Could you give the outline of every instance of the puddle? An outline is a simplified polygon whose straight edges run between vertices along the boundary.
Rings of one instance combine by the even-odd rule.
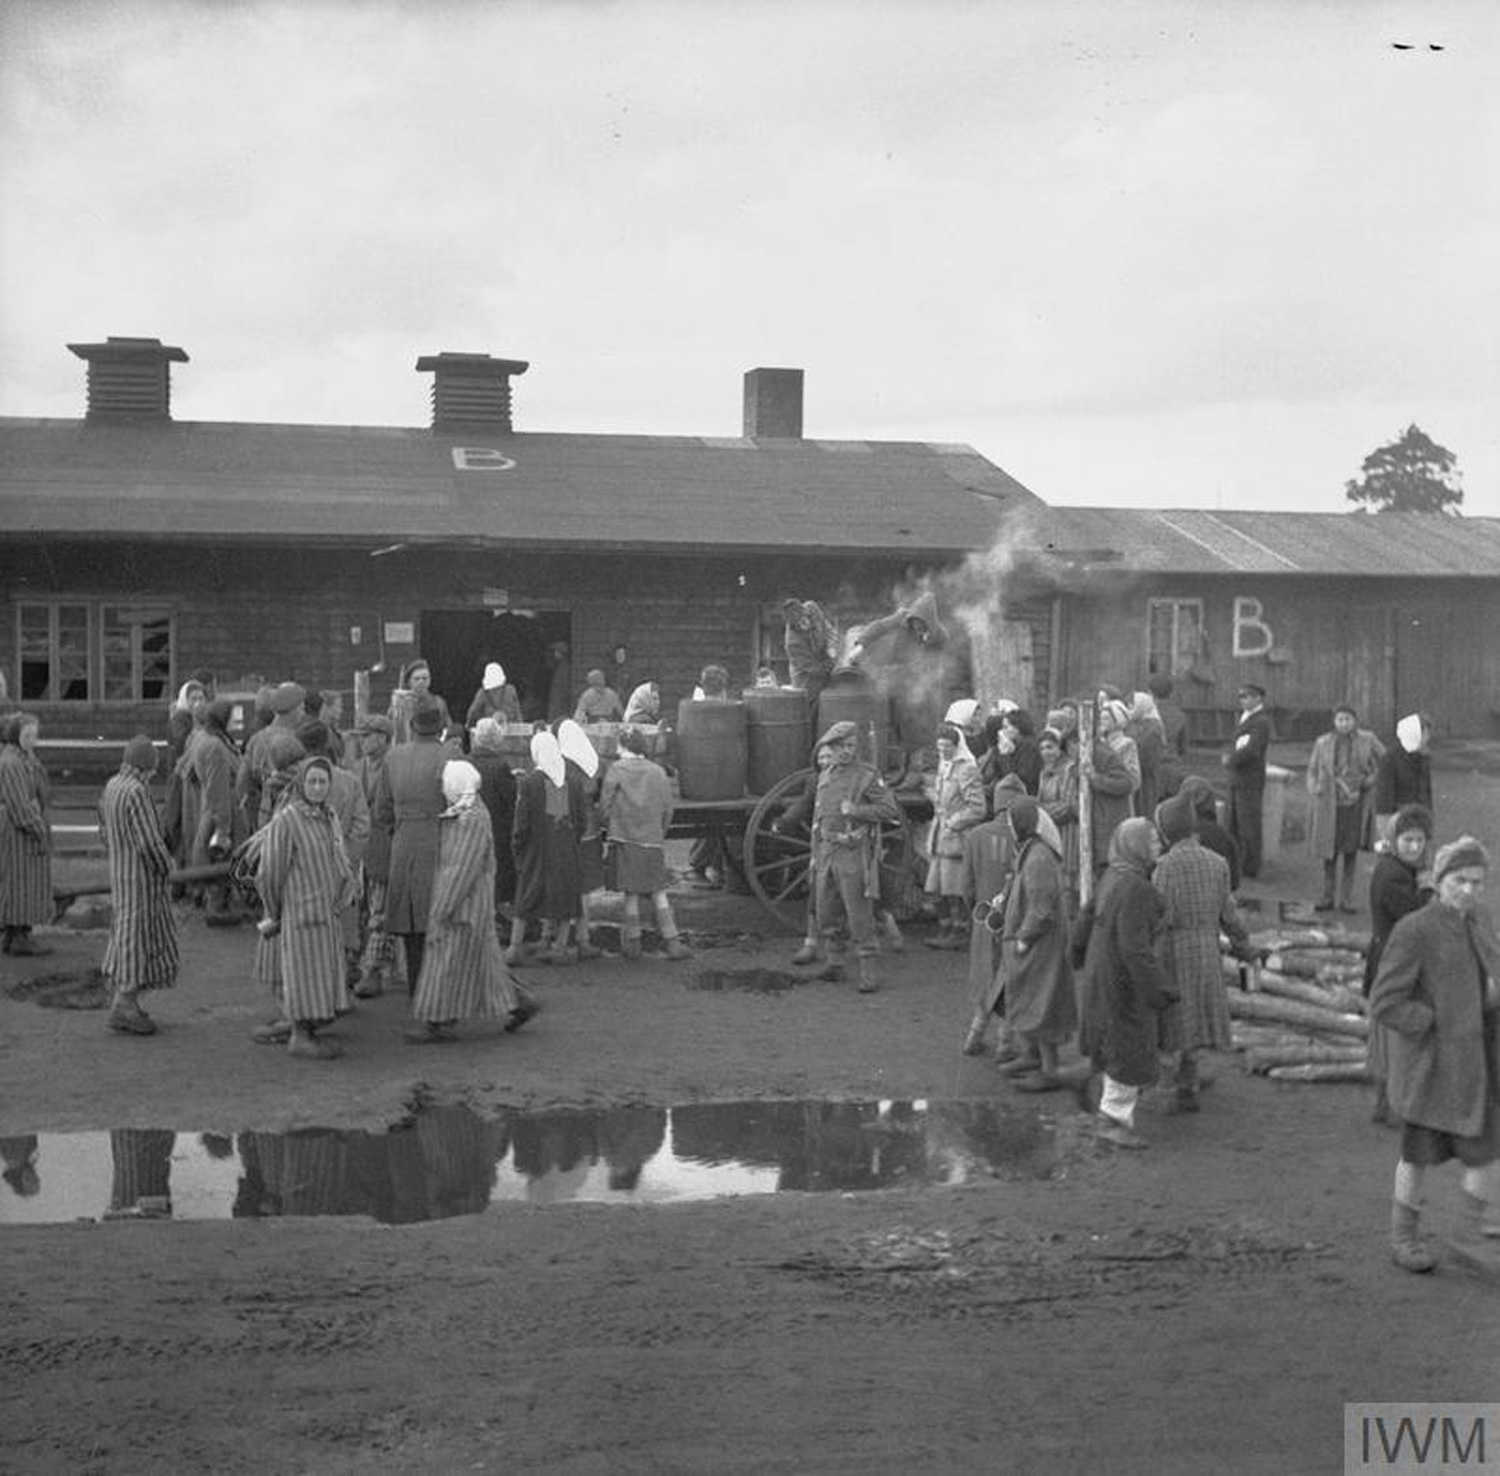
[[[461,1106],[429,1107],[389,1132],[311,1129],[282,1133],[243,1132],[233,1135],[137,1129],[0,1138],[0,1224],[131,1218],[213,1219],[356,1214],[395,1225],[481,1212],[490,1204],[588,1202],[651,1204],[792,1191],[869,1191],[895,1187],[942,1186],[993,1178],[1046,1179],[1060,1162],[1056,1127],[1034,1113],[990,1102],[804,1100],[707,1103],[665,1109],[641,1106],[480,1116]]]

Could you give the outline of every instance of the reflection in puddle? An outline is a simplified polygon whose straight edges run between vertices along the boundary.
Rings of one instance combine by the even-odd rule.
[[[667,1109],[640,1106],[479,1116],[462,1106],[430,1107],[388,1133],[318,1129],[226,1136],[145,1129],[0,1138],[0,1223],[52,1223],[84,1218],[217,1219],[356,1214],[394,1225],[475,1213],[500,1201],[658,1203],[785,1191],[853,1191],[960,1183],[985,1177],[1046,1178],[1058,1159],[1053,1125],[1031,1113],[989,1102],[815,1101],[710,1102]]]

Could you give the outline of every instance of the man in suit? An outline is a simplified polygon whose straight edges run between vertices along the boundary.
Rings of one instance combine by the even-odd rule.
[[[1222,757],[1223,764],[1229,770],[1230,790],[1228,829],[1240,850],[1242,876],[1253,879],[1259,873],[1262,857],[1262,811],[1266,772],[1266,754],[1274,733],[1270,718],[1264,707],[1265,689],[1255,684],[1246,682],[1237,693],[1241,716],[1229,748]]]

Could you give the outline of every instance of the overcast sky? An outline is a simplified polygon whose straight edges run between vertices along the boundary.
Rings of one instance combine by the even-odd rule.
[[[177,419],[425,425],[430,385],[415,358],[447,349],[530,359],[514,390],[517,429],[738,435],[743,371],[760,364],[804,367],[808,436],[969,442],[1051,502],[1339,511],[1364,454],[1414,422],[1459,455],[1469,514],[1500,516],[1500,5],[1491,0],[1380,4],[871,0],[261,4],[4,0],[0,7],[0,414],[78,416],[85,370],[64,345],[114,335],[156,336],[190,354],[172,380]]]

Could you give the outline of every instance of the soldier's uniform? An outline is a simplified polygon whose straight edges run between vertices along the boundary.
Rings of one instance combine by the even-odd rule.
[[[842,912],[857,950],[861,991],[877,987],[868,961],[878,951],[873,905],[879,898],[880,824],[901,820],[899,802],[873,766],[853,757],[841,762],[836,756],[818,777],[812,827],[812,877],[818,925],[832,961],[841,951],[838,935]],[[834,724],[818,742],[832,748],[856,737],[856,725],[849,721]]]

